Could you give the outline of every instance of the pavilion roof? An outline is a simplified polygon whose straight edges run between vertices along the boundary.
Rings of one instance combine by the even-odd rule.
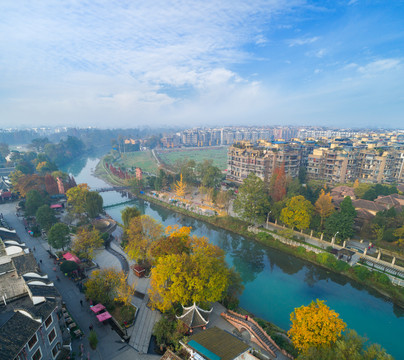
[[[208,324],[209,320],[209,315],[212,311],[213,308],[208,311],[204,310],[199,307],[194,303],[193,305],[189,307],[184,307],[183,305],[183,313],[181,316],[177,316],[177,318],[183,321],[189,328],[193,328],[205,326]]]

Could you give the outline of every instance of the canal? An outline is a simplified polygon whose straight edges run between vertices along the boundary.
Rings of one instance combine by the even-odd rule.
[[[230,266],[234,266],[243,278],[245,289],[240,299],[240,305],[249,311],[285,329],[290,327],[289,317],[294,308],[308,304],[315,299],[325,300],[328,306],[337,311],[348,326],[372,341],[380,344],[397,359],[404,359],[404,347],[401,343],[404,329],[404,311],[374,291],[344,277],[330,272],[292,256],[264,246],[254,241],[195,219],[171,211],[156,205],[140,200],[134,200],[134,204],[144,213],[158,220],[165,226],[176,224],[192,227],[194,234],[208,237],[210,241],[223,249],[226,253],[226,259]],[[85,158],[77,161],[64,170],[73,174],[77,183],[86,183],[93,188],[106,186],[105,182],[93,176],[92,172],[98,163],[98,158]],[[118,192],[102,193],[105,205],[121,202],[126,198]],[[124,206],[108,208],[108,213],[116,220],[121,221],[120,212]]]

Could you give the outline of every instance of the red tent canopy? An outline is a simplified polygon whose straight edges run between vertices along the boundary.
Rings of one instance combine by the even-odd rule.
[[[51,210],[52,209],[55,209],[62,208],[62,205],[60,204],[52,204],[54,205],[50,205]]]
[[[97,319],[101,322],[106,320],[112,317],[108,311],[106,311],[102,313],[98,315],[97,314]]]
[[[101,312],[100,311],[105,309],[105,306],[99,303],[99,304],[96,305],[91,307],[91,310],[95,313]]]
[[[63,258],[69,261],[73,261],[78,264],[81,262],[79,258],[78,257],[74,255],[69,252],[68,252],[64,254],[63,253]]]

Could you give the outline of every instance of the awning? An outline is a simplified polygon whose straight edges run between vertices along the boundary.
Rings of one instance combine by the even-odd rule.
[[[54,205],[50,205],[51,210],[52,209],[55,209],[62,208],[62,205],[60,204],[52,204]]]
[[[105,311],[105,312],[98,315],[97,314],[97,319],[101,322],[102,322],[112,317],[108,311]]]
[[[99,303],[99,304],[96,305],[91,307],[91,310],[95,313],[97,313],[105,309],[105,306]]]
[[[79,258],[78,257],[74,255],[69,252],[68,252],[64,254],[63,253],[63,258],[69,261],[72,261],[78,264],[81,262]]]

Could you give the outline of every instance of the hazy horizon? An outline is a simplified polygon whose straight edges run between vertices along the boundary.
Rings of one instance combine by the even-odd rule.
[[[73,127],[128,128],[142,126],[170,127],[275,125],[348,127],[353,128],[398,128],[403,123],[404,105],[404,55],[403,2],[390,2],[350,0],[333,2],[294,0],[196,2],[156,1],[139,3],[125,2],[53,2],[49,0],[38,2],[5,0],[1,2],[0,43],[0,127],[66,126]]]

